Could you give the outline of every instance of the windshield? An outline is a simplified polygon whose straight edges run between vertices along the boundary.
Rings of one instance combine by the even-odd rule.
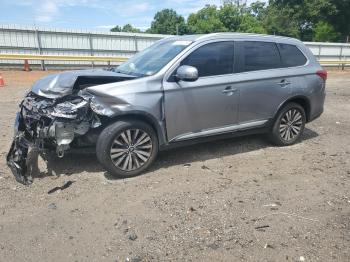
[[[116,72],[132,75],[141,76],[146,76],[152,75],[156,73],[168,63],[178,54],[188,46],[192,42],[188,41],[163,41],[154,44],[148,48],[140,52],[125,62],[115,69]]]

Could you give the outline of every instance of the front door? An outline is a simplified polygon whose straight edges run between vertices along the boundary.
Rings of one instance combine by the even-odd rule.
[[[164,82],[165,102],[165,111],[168,141],[176,141],[193,138],[211,135],[218,132],[224,132],[237,123],[238,111],[239,91],[234,84],[233,67],[234,45],[232,41],[221,41],[208,43],[201,46],[196,49],[183,59],[180,65],[189,65],[197,68],[199,75],[198,80],[192,82],[168,80]]]

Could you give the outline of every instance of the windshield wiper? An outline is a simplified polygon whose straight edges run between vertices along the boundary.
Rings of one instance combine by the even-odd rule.
[[[123,71],[119,69],[115,68],[113,68],[113,70],[114,72],[128,75],[141,77],[144,76],[146,75],[144,74],[139,73],[128,71]]]

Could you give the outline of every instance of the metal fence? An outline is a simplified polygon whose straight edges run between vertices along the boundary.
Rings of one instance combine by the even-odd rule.
[[[312,42],[304,42],[318,59],[319,60],[325,61],[330,60],[342,60],[349,61],[350,59],[350,44],[348,43],[334,43]]]
[[[97,31],[38,28],[28,26],[8,25],[0,25],[0,54],[27,54],[58,55],[91,56],[111,56],[128,58],[137,52],[149,46],[156,41],[167,36],[163,35],[130,33],[109,33]],[[350,44],[332,43],[306,42],[306,44],[318,59],[323,61],[332,60],[350,60]],[[46,66],[81,66],[85,67],[89,65],[106,65],[106,62],[98,62],[78,61],[34,61],[30,61],[31,65],[40,65],[43,69]],[[23,65],[23,60],[0,60],[0,65],[4,66],[19,65]],[[111,63],[117,64],[118,62]]]
[[[27,26],[5,25],[0,25],[0,54],[37,54],[50,55],[99,56],[109,56],[124,57],[128,58],[137,52],[149,46],[156,41],[166,36],[163,35],[151,34],[121,33],[109,33],[97,31],[37,28]],[[43,67],[51,64],[70,65],[87,65],[91,62],[73,61],[31,61],[31,64],[41,64]],[[8,65],[15,64],[23,64],[23,60],[1,60],[0,64],[4,64]],[[97,64],[107,64],[102,62],[94,62]]]

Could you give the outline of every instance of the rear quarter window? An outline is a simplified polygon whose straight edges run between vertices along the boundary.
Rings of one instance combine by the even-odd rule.
[[[299,50],[296,46],[288,44],[280,44],[282,43],[278,44],[282,60],[282,63],[283,67],[290,67],[301,66],[305,64],[307,60],[303,53]]]

